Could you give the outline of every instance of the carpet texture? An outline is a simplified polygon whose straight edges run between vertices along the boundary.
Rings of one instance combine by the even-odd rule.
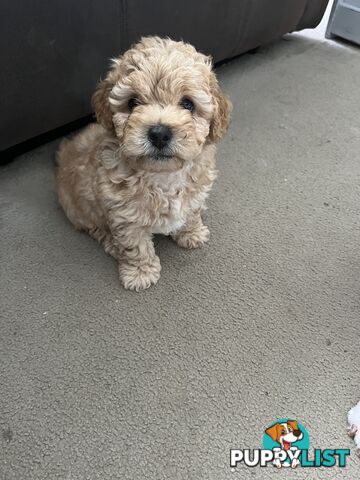
[[[0,184],[1,207],[0,478],[6,480],[164,479],[219,480],[243,478],[264,479],[278,477],[274,467],[229,469],[229,448],[260,448],[265,424],[285,416],[297,419],[307,427],[313,448],[352,448],[347,468],[307,469],[286,472],[286,478],[359,478],[360,466],[345,430],[346,411],[360,399],[359,333],[360,299],[360,140],[359,107],[360,51],[355,49],[339,49],[292,35],[252,55],[245,55],[219,68],[219,79],[235,105],[230,133],[218,148],[219,177],[209,199],[205,220],[211,231],[211,241],[204,249],[188,252],[180,249],[167,238],[156,238],[156,248],[162,262],[162,276],[157,286],[139,294],[126,291],[118,283],[116,263],[88,236],[75,232],[58,206],[54,186],[54,156],[58,141],[26,154],[2,169]]]

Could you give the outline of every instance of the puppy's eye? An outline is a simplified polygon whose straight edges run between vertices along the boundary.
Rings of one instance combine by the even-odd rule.
[[[134,97],[135,98],[130,98],[128,101],[128,108],[130,112],[137,106],[141,104],[140,103],[138,99]]]
[[[193,102],[189,99],[185,97],[181,100],[180,105],[185,109],[190,110],[188,111],[193,112],[195,108],[195,106]]]

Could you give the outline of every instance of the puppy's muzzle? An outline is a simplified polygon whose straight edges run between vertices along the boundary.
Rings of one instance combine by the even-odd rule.
[[[159,124],[150,127],[148,131],[148,138],[151,144],[155,147],[160,151],[164,150],[169,144],[171,140],[173,135],[171,129],[165,125]]]

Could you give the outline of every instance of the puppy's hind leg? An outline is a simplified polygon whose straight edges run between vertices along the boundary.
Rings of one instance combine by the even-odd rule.
[[[196,248],[203,246],[209,239],[210,233],[208,227],[203,224],[201,216],[201,210],[199,209],[190,214],[186,221],[185,225],[178,231],[171,235],[172,237],[180,247],[189,249]]]
[[[102,245],[106,253],[117,259],[119,258],[118,250],[114,242],[113,236],[112,236],[111,232],[97,227],[95,227],[88,230],[89,235],[98,242],[98,243]]]

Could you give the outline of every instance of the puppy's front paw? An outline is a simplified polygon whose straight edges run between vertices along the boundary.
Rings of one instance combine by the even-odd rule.
[[[358,402],[358,404],[349,411],[348,416],[348,432],[349,436],[353,438],[356,446],[357,448],[356,450],[358,455],[360,456],[360,402]]]
[[[157,283],[160,277],[161,267],[159,257],[155,256],[149,264],[134,265],[124,262],[119,264],[119,276],[121,281],[123,285],[126,289],[138,291],[146,289],[153,285]]]
[[[179,246],[183,248],[191,249],[200,247],[204,245],[209,239],[210,233],[208,227],[204,225],[199,226],[201,227],[192,230],[186,231],[180,231],[173,236],[174,239]]]

